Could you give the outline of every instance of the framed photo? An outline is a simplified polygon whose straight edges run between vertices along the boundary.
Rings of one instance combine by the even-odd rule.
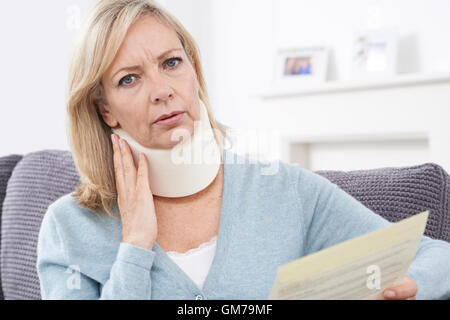
[[[275,84],[280,86],[313,83],[318,83],[325,82],[327,77],[328,59],[328,49],[325,47],[301,47],[297,48],[289,48],[279,49],[276,54],[275,73]]]
[[[397,74],[397,36],[395,30],[381,29],[383,30],[375,30],[359,32],[355,37],[352,61],[352,73],[355,78],[388,77]]]

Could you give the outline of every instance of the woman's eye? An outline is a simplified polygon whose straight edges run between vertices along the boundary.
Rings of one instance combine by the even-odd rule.
[[[182,58],[178,57],[174,57],[176,58],[173,58],[166,60],[165,65],[167,65],[169,69],[174,69],[183,61]],[[120,80],[118,85],[121,86],[125,85],[126,86],[130,86],[133,82],[132,78],[136,76],[136,75],[131,74],[124,77]]]
[[[131,78],[135,76],[136,75],[128,75],[126,76],[119,81],[119,86],[123,85],[124,83],[127,86],[131,84],[132,84],[132,82]]]
[[[178,64],[182,62],[182,59],[178,57],[176,57],[174,58],[169,59],[166,61],[166,65],[171,69],[175,68],[179,65]]]

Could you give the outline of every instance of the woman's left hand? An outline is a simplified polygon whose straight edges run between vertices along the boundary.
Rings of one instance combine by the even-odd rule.
[[[416,295],[418,290],[417,285],[414,280],[406,276],[405,276],[401,283],[391,287],[387,288],[383,291],[383,295],[385,300],[416,300]],[[390,291],[394,293],[394,295],[389,295]]]

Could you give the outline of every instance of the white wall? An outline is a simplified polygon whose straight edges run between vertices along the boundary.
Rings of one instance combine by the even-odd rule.
[[[225,1],[213,0],[214,30],[214,84],[212,88],[216,106],[219,110],[219,117],[225,122],[235,126],[259,126],[247,117],[235,117],[236,111],[244,112],[248,105],[258,105],[261,101],[248,97],[252,92],[270,85],[273,69],[273,53],[276,48],[288,46],[325,45],[333,48],[330,64],[329,80],[346,80],[350,79],[349,64],[354,33],[358,30],[373,26],[397,28],[400,36],[399,73],[420,72],[450,71],[450,42],[445,40],[450,26],[448,15],[450,11],[450,0],[317,0],[313,1],[297,0],[229,0]]]
[[[0,37],[1,41],[0,66],[2,73],[0,80],[1,101],[0,106],[0,156],[12,154],[23,154],[44,149],[56,149],[69,150],[66,131],[66,109],[68,64],[76,30],[73,26],[79,16],[81,20],[96,2],[95,0],[69,0],[47,1],[24,0],[22,1],[5,1],[0,12]],[[177,16],[198,42],[207,69],[206,78],[212,69],[207,61],[211,58],[208,52],[209,39],[204,35],[209,25],[209,0],[186,0],[180,1],[166,0],[160,2]]]
[[[444,40],[447,32],[450,28],[450,20],[448,16],[450,9],[450,0],[346,0],[332,1],[324,0],[306,1],[282,0],[277,2],[276,21],[276,35],[278,44],[324,43],[334,48],[335,68],[335,73],[331,78],[346,79],[350,77],[349,57],[353,34],[357,29],[381,27],[397,28],[400,36],[400,72],[431,71],[450,70],[450,61],[447,56],[450,51],[450,43]],[[306,14],[298,15],[302,10],[306,6]],[[289,30],[296,30],[294,38]]]
[[[296,102],[299,106],[303,103],[303,107],[296,110],[292,99],[289,104],[293,106],[288,108],[280,99],[269,104],[253,94],[271,86],[275,50],[280,47],[318,45],[324,45],[332,48],[329,75],[330,81],[347,81],[351,79],[350,69],[351,51],[355,33],[359,30],[378,27],[396,28],[399,36],[398,72],[402,74],[419,73],[450,72],[450,42],[444,40],[450,27],[450,21],[447,14],[450,10],[450,0],[341,0],[337,1],[331,0],[302,1],[298,0],[229,0],[227,1],[213,1],[214,27],[214,60],[213,103],[219,111],[217,115],[219,120],[237,129],[252,128],[263,130],[267,128],[290,131],[297,130],[299,134],[311,134],[310,130],[294,123],[307,123],[308,128],[321,128],[326,123],[347,123],[354,114],[345,112],[347,103],[341,99],[335,103],[330,102],[333,107],[333,118],[315,117],[316,113],[307,107],[310,98],[301,99]],[[398,107],[408,112],[400,118],[391,118],[388,122],[380,121],[375,124],[377,131],[392,130],[390,123],[402,123],[402,128],[407,126],[407,118],[420,119],[425,109],[434,102],[428,97],[428,103],[409,106],[403,105]],[[319,163],[320,167],[351,168],[357,169],[365,166],[362,159],[349,162],[344,159],[339,163]],[[379,163],[392,164],[391,158],[396,160],[396,164],[401,163],[401,158],[394,154],[390,156],[387,152]],[[427,154],[418,155],[414,160],[409,154],[404,157],[406,164],[423,162]],[[441,150],[441,158],[450,158],[450,150]],[[358,112],[363,113],[368,104],[359,104]],[[286,114],[286,121],[279,120],[278,114]],[[384,119],[390,118],[390,114],[385,114]],[[382,104],[384,97],[379,97]],[[436,117],[444,116],[436,113]],[[327,129],[326,136],[331,133]]]
[[[0,11],[0,38],[2,48],[0,52],[0,69],[2,73],[0,80],[1,95],[0,118],[0,156],[15,153],[22,154],[43,149],[67,149],[65,107],[68,63],[74,32],[74,25],[78,9],[81,15],[88,9],[92,1],[86,0],[71,1],[67,0],[51,1],[41,1],[26,0],[4,2]]]

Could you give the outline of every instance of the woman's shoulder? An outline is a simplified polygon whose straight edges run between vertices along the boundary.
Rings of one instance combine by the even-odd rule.
[[[229,174],[233,176],[245,177],[247,179],[255,179],[279,181],[285,183],[289,182],[296,183],[301,178],[309,180],[314,179],[321,179],[321,176],[307,169],[302,167],[297,163],[289,163],[280,159],[269,159],[248,154],[244,154],[228,151],[225,154],[224,163]]]
[[[104,228],[109,226],[116,225],[118,221],[112,221],[117,219],[114,219],[109,216],[104,212],[96,213],[79,204],[76,196],[75,198],[74,193],[70,193],[59,198],[51,204],[48,208],[44,218],[46,220],[53,220],[53,223],[57,225],[59,231],[69,233],[73,235],[80,232],[85,234],[88,230],[93,231],[100,228]]]
[[[226,170],[228,170],[228,176],[232,178],[234,183],[241,183],[247,187],[253,186],[261,190],[268,187],[272,193],[277,190],[280,192],[285,192],[287,188],[295,190],[295,193],[304,195],[311,192],[315,193],[324,188],[333,187],[333,183],[322,176],[312,171],[301,166],[297,163],[291,163],[278,159],[267,160],[246,154],[240,154],[228,151],[226,154],[225,162]]]
[[[49,206],[46,214],[50,214],[54,215],[54,218],[71,219],[80,219],[88,217],[96,217],[96,214],[92,211],[80,205],[77,200],[77,197],[74,196],[74,193],[70,193],[62,196],[52,203]]]
[[[59,198],[49,206],[44,216],[41,226],[41,239],[58,237],[64,246],[67,256],[77,256],[80,250],[85,252],[103,250],[107,247],[120,243],[121,237],[121,224],[120,219],[114,219],[103,212],[98,214],[78,204],[77,199],[73,194],[68,194]]]
[[[80,210],[84,209],[84,208],[78,205],[77,200],[73,193],[69,193],[62,196],[50,204],[49,208],[59,211],[68,209],[71,210]]]

